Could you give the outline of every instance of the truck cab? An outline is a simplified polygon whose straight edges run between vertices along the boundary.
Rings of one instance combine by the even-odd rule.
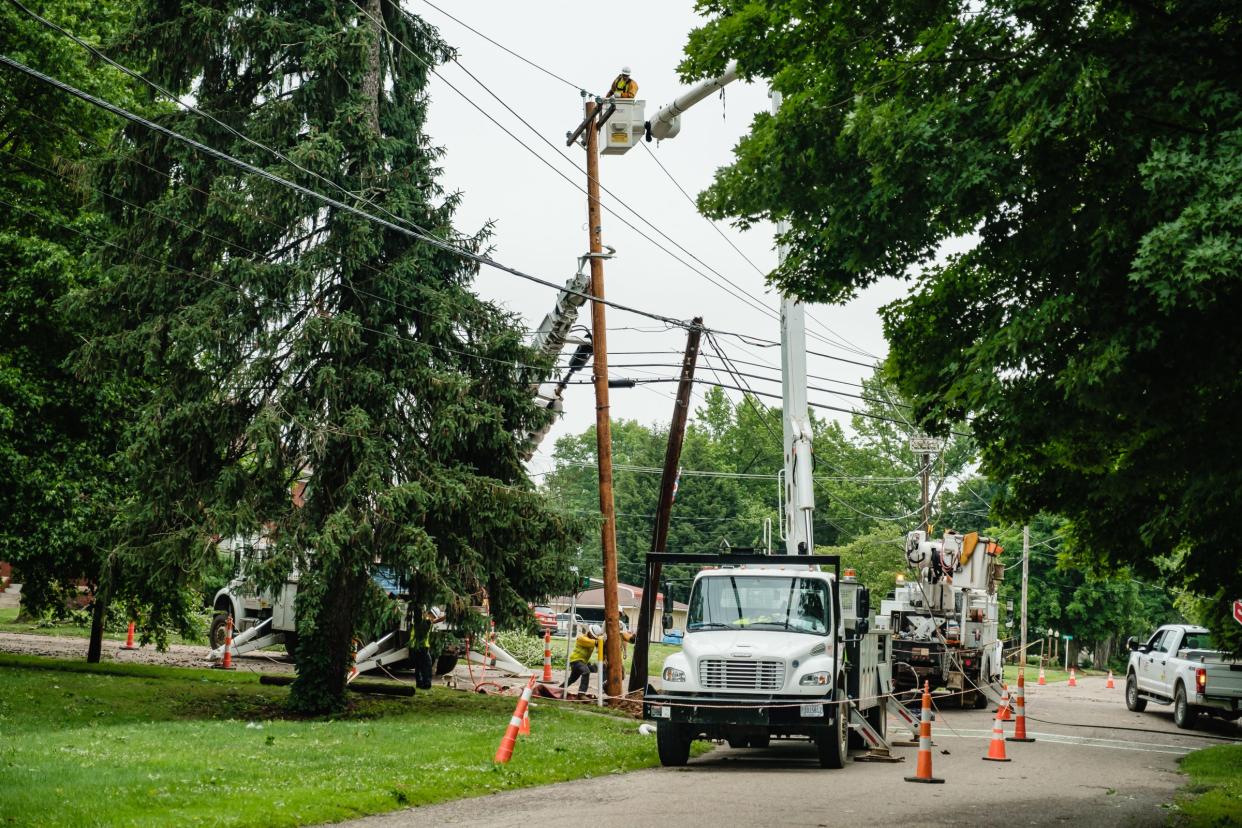
[[[882,731],[885,717],[884,698],[892,688],[886,632],[869,630],[865,617],[869,602],[861,585],[852,579],[843,585],[836,573],[817,566],[824,562],[840,570],[835,558],[798,556],[751,556],[760,560],[702,570],[694,578],[682,651],[667,657],[660,675],[660,692],[649,689],[644,701],[644,715],[655,722],[661,762],[666,765],[684,765],[694,739],[726,739],[732,747],[766,747],[772,738],[807,737],[816,743],[821,767],[841,768],[847,755],[851,704],[865,711],[872,726]],[[659,556],[663,558],[706,559],[703,555]]]

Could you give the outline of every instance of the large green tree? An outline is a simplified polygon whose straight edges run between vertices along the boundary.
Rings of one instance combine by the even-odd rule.
[[[12,70],[0,71],[0,272],[0,447],[0,558],[14,562],[22,584],[22,610],[31,614],[66,612],[83,590],[99,599],[106,595],[108,536],[114,504],[126,491],[124,478],[113,459],[125,414],[129,383],[73,374],[67,362],[84,329],[59,304],[68,292],[95,284],[101,273],[87,255],[104,224],[89,178],[92,163],[102,156],[117,128],[116,121],[99,110]],[[92,62],[89,54],[12,4],[0,6],[6,54],[95,93],[128,101],[120,73]],[[85,37],[106,40],[118,31],[123,15],[117,4],[58,0],[31,3],[32,11],[75,22]],[[99,658],[99,627],[89,653]]]
[[[142,573],[157,592],[195,578],[213,559],[218,538],[262,536],[270,545],[255,580],[271,584],[299,570],[297,675],[290,700],[301,710],[322,712],[342,705],[352,639],[374,606],[373,567],[381,562],[409,576],[414,606],[441,603],[454,621],[470,624],[485,592],[501,620],[528,614],[526,598],[564,585],[570,521],[535,492],[524,474],[515,433],[543,425],[529,390],[535,353],[525,346],[513,316],[471,292],[472,260],[213,158],[193,147],[132,124],[100,175],[114,246],[100,250],[108,282],[77,297],[98,322],[80,357],[83,364],[145,379],[154,388],[126,435],[125,456],[143,492],[121,504],[125,533],[117,552],[130,572]],[[277,0],[257,4],[226,2],[138,3],[123,53],[153,80],[216,118],[176,109],[158,119],[169,128],[402,226],[448,239],[465,251],[478,251],[486,236],[459,237],[451,222],[458,199],[437,186],[439,152],[425,135],[429,68],[451,54],[434,29],[387,0],[343,4],[318,0]]]
[[[1242,496],[1242,340],[1229,334],[1242,306],[1242,77],[1236,69],[1242,14],[1237,4],[1200,0],[995,0],[925,3],[701,0],[707,23],[691,34],[683,69],[688,78],[712,75],[736,58],[745,77],[766,77],[785,98],[779,115],[761,115],[699,203],[707,214],[748,224],[759,219],[784,219],[789,257],[772,277],[779,286],[812,300],[839,300],[880,278],[916,276],[913,291],[885,311],[891,372],[927,426],[971,416],[987,476],[1009,483],[1002,513],[1014,519],[1044,511],[1071,519],[1076,556],[1109,566],[1128,566],[1143,579],[1169,577],[1159,562],[1174,557],[1174,576],[1215,603],[1208,621],[1240,652],[1242,628],[1229,620],[1228,603],[1242,596],[1235,509]],[[937,259],[943,242],[965,235],[966,251]]]

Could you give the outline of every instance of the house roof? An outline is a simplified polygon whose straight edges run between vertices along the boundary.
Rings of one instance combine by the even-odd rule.
[[[643,588],[636,586],[618,582],[618,605],[622,608],[640,607],[643,595]],[[603,588],[596,588],[581,592],[577,595],[576,604],[580,607],[603,607],[605,595]],[[550,603],[556,604],[567,605],[571,603],[571,596],[558,596],[551,599]],[[656,608],[663,609],[664,604],[664,597],[662,593],[657,593],[656,600]],[[688,606],[684,603],[673,601],[673,610],[687,610]]]

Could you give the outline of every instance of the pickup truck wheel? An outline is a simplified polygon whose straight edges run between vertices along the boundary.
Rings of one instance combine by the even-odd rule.
[[[822,729],[818,735],[817,746],[820,768],[839,769],[844,767],[848,752],[848,732],[847,719],[849,714],[843,692],[838,691],[835,698],[839,703],[834,706],[834,724]]]
[[[1147,705],[1146,699],[1139,698],[1136,675],[1132,672],[1128,674],[1126,684],[1126,704],[1129,711],[1136,712],[1143,712]]]
[[[750,746],[750,740],[745,736],[734,736],[732,737],[727,737],[726,741],[730,748],[737,749],[746,748]]]
[[[1198,710],[1188,703],[1184,686],[1179,682],[1175,691],[1174,706],[1174,721],[1178,728],[1190,729],[1195,726],[1198,716]]]
[[[765,733],[761,735],[752,735],[748,740],[749,747],[763,749],[768,748],[770,744],[770,734]]]
[[[666,767],[682,767],[688,762],[691,741],[685,724],[661,720],[657,722],[657,742],[658,754],[662,765]]]

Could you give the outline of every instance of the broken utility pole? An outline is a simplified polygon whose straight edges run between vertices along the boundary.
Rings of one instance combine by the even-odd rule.
[[[662,473],[660,494],[656,512],[651,551],[665,552],[669,524],[689,408],[702,329],[702,317],[694,318],[689,329]],[[657,594],[660,588],[661,564],[657,563],[648,568],[653,578],[643,585],[642,602],[628,687],[629,693],[645,690],[648,677],[647,665],[650,639]],[[663,612],[670,612],[672,596],[664,594]]]

